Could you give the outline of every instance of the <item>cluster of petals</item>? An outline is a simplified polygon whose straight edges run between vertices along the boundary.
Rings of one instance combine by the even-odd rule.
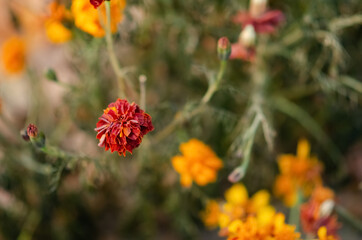
[[[314,188],[322,184],[322,180],[320,175],[323,168],[321,164],[316,157],[310,157],[310,145],[308,141],[303,139],[298,142],[297,152],[296,156],[289,154],[283,154],[278,157],[278,164],[280,172],[280,175],[277,176],[274,187],[274,191],[275,195],[282,198],[287,206],[293,206],[296,201],[298,191],[301,190],[305,196],[309,196],[312,192]]]
[[[182,155],[175,156],[171,159],[173,167],[180,175],[180,181],[182,186],[186,187],[190,187],[193,181],[197,184],[201,186],[207,185],[208,183],[215,182],[217,178],[217,171],[223,167],[223,163],[221,159],[217,156],[211,148],[202,142],[196,139],[192,139],[187,142],[180,145],[180,150]]]
[[[150,115],[141,110],[138,105],[134,103],[130,104],[127,100],[119,99],[115,102],[109,104],[107,109],[105,109],[103,115],[100,117],[95,129],[97,132],[97,139],[99,139],[99,147],[105,147],[106,152],[109,148],[113,152],[115,151],[124,156],[128,150],[131,154],[133,149],[139,146],[142,140],[143,136],[154,129],[152,124]]]
[[[267,221],[262,223],[254,216],[250,215],[244,220],[239,219],[232,222],[228,227],[228,240],[284,240],[296,240],[300,239],[300,233],[295,231],[295,226],[289,225],[285,223],[285,216],[281,213],[277,213],[270,217]]]
[[[69,11],[67,10],[63,4],[60,4],[54,1],[55,2],[50,3],[49,7],[50,13],[45,22],[45,24],[46,34],[49,40],[54,43],[63,43],[69,41],[72,37],[72,33],[68,28],[64,26],[63,22],[66,20],[70,20],[71,19],[71,15]]]
[[[24,67],[25,67],[26,55],[26,46],[25,42],[22,38],[17,36],[12,36],[14,37],[11,37],[5,41],[2,47],[2,56],[1,54],[3,68],[7,74],[17,74],[23,71]]]
[[[93,1],[95,5],[92,5],[89,0],[73,0],[72,2],[71,11],[75,22],[75,26],[83,31],[88,33],[96,37],[102,37],[106,34],[103,26],[106,22],[106,12],[104,4],[100,4],[104,1]],[[123,9],[125,8],[126,2],[125,0],[110,0],[111,8],[111,29],[112,33],[116,32],[118,23],[122,20],[123,15],[122,14]],[[99,9],[94,9],[96,5]]]
[[[315,189],[311,197],[308,202],[301,205],[300,212],[300,216],[302,227],[304,232],[310,235],[324,235],[329,237],[325,239],[338,239],[337,230],[340,224],[337,221],[337,217],[334,215],[332,213],[334,202],[334,194],[331,189],[320,186]],[[326,230],[320,230],[321,226]],[[325,231],[325,235],[323,232]]]
[[[249,216],[254,216],[261,225],[269,221],[271,217],[275,215],[275,209],[269,205],[270,194],[264,190],[259,191],[249,198],[247,190],[243,184],[239,183],[234,185],[225,192],[225,201],[219,202],[212,200],[207,203],[205,210],[200,214],[205,225],[206,226],[211,228],[215,227],[219,227],[220,229],[219,235],[224,236],[228,236],[228,226],[234,221],[244,219]]]

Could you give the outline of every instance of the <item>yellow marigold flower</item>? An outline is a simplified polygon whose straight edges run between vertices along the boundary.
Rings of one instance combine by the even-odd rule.
[[[201,214],[201,217],[206,227],[213,228],[218,226],[220,213],[220,207],[218,202],[214,200],[210,200],[212,201],[208,201],[205,211],[204,210]]]
[[[187,187],[191,186],[193,180],[199,185],[203,186],[216,181],[217,176],[217,172],[223,165],[222,161],[217,156],[212,150],[212,149],[200,141],[196,139],[192,139],[187,142],[180,145],[180,150],[183,156],[176,156],[172,158],[172,164],[174,168],[180,175],[180,181],[182,186]]]
[[[275,238],[275,240],[295,240],[300,238],[300,233],[296,233],[295,230],[295,226],[289,225],[285,223],[285,216],[281,213],[279,213],[275,215],[274,224],[274,232],[273,234]]]
[[[298,143],[296,156],[289,154],[283,154],[278,157],[278,163],[279,169],[281,174],[277,178],[274,187],[274,192],[276,196],[283,198],[284,202],[287,206],[294,206],[298,189],[302,190],[305,196],[309,196],[312,192],[315,187],[321,185],[322,182],[320,174],[322,170],[322,165],[317,158],[310,156],[310,145],[307,140],[303,139],[298,142]]]
[[[63,43],[68,41],[72,38],[72,34],[70,30],[67,28],[61,23],[57,21],[47,21],[46,24],[46,33],[49,40],[54,43]]]
[[[337,240],[337,238],[332,235],[327,235],[327,228],[324,226],[323,226],[319,228],[318,231],[318,236],[319,240]]]
[[[245,204],[248,200],[248,193],[244,185],[242,184],[235,184],[225,192],[225,200],[229,203],[237,205],[241,205]]]
[[[6,72],[10,74],[15,74],[20,73],[24,68],[26,55],[25,57],[26,48],[24,40],[19,37],[15,36],[10,38],[3,44],[2,51],[2,58],[3,66]]]
[[[228,240],[297,240],[300,238],[300,234],[295,232],[295,227],[284,223],[284,215],[279,213],[275,215],[273,219],[267,224],[260,224],[254,216],[248,216],[244,221],[239,219],[231,222],[228,228]]]
[[[274,208],[274,207],[268,205],[258,209],[257,212],[256,217],[259,225],[264,226],[268,225],[269,223],[270,225],[273,220],[274,215],[275,216],[276,211]]]
[[[45,22],[45,24],[46,34],[49,40],[54,43],[63,43],[68,41],[71,39],[72,35],[71,31],[62,24],[62,21],[66,19],[70,19],[71,15],[69,11],[65,8],[65,6],[56,2],[52,2],[49,6],[50,11],[50,15]]]
[[[237,219],[243,219],[249,215],[256,215],[260,214],[260,221],[262,221],[273,216],[269,213],[271,213],[273,208],[269,204],[270,195],[266,190],[261,190],[256,193],[249,199],[247,190],[243,184],[239,183],[235,184],[225,192],[225,196],[226,202],[221,209],[221,213],[219,217],[219,227],[222,229],[226,227],[233,221]],[[265,211],[265,215],[263,215],[263,211]]]
[[[80,29],[96,37],[102,37],[106,34],[102,26],[106,22],[105,5],[103,4],[98,7],[99,11],[92,6],[89,0],[73,0],[72,3],[71,10],[75,21],[75,25]],[[123,16],[122,12],[125,6],[126,2],[125,0],[110,0],[111,8],[111,31],[114,33],[117,29],[117,24],[121,21]]]

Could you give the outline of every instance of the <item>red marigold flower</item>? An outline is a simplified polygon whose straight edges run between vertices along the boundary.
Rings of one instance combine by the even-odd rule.
[[[271,11],[267,11],[260,16],[258,17],[254,17],[248,12],[243,12],[245,11],[240,12],[233,18],[233,22],[239,24],[241,24],[243,28],[249,24],[251,24],[252,25],[257,33],[263,33],[268,34],[273,33],[280,24],[284,19],[284,15],[281,11],[277,10],[269,10]]]
[[[95,7],[93,8],[98,8],[105,0],[90,0],[90,3]],[[108,1],[109,1],[111,0],[106,0]]]
[[[154,129],[151,120],[151,116],[140,109],[138,105],[134,103],[130,104],[127,100],[121,99],[117,99],[117,101],[109,104],[107,109],[105,109],[103,115],[100,117],[95,129],[97,132],[97,138],[99,142],[98,146],[105,147],[106,152],[109,148],[112,152],[117,151],[121,155],[125,156],[128,150],[132,155],[132,150],[140,145],[143,136]]]

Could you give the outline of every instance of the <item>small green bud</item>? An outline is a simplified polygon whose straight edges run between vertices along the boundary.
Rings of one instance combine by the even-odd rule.
[[[45,75],[47,79],[51,81],[58,82],[58,80],[56,72],[52,69],[48,69]]]
[[[223,37],[218,40],[217,48],[218,56],[220,60],[227,60],[229,57],[231,53],[231,45],[229,39],[227,37]]]

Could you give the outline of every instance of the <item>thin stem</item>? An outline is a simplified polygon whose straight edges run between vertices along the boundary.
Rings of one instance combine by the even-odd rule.
[[[342,156],[338,149],[321,128],[317,122],[305,111],[296,104],[284,98],[280,97],[274,97],[271,102],[271,106],[283,113],[295,119],[319,141],[320,141],[322,145],[330,156],[334,163],[334,164],[338,164],[338,163]]]
[[[202,104],[204,104],[208,103],[213,95],[218,89],[223,76],[224,75],[227,63],[227,61],[223,60],[220,63],[220,68],[216,79],[214,83],[210,84],[207,91],[201,101]]]
[[[106,35],[105,35],[108,53],[111,65],[118,79],[118,84],[120,97],[122,98],[126,97],[125,92],[125,85],[122,71],[119,63],[115,54],[114,45],[111,30],[111,10],[110,1],[105,1],[106,13],[107,19],[106,23],[105,28]]]
[[[256,115],[253,122],[248,130],[246,131],[245,136],[249,137],[248,138],[245,142],[244,153],[244,159],[241,165],[242,169],[243,167],[244,174],[246,173],[250,162],[251,156],[251,151],[254,144],[254,140],[258,129],[261,122],[261,119],[259,115]]]
[[[181,124],[188,119],[190,119],[201,112],[204,108],[205,106],[211,99],[214,94],[219,88],[221,82],[225,73],[226,68],[227,64],[227,61],[223,60],[220,63],[220,67],[215,81],[210,81],[210,83],[208,89],[198,105],[195,109],[190,112],[180,111],[176,113],[174,118],[172,122],[166,126],[163,130],[156,134],[154,138],[154,142],[158,142],[161,141],[169,135]]]
[[[25,222],[22,230],[20,234],[17,239],[18,240],[31,240],[33,234],[41,219],[39,213],[36,211],[38,210],[31,210],[31,211]]]
[[[361,232],[362,232],[362,221],[359,219],[358,219],[353,215],[346,209],[343,207],[339,205],[336,205],[336,212],[349,223],[354,227]]]
[[[303,200],[302,192],[301,192],[299,188],[297,191],[297,196],[295,205],[290,209],[289,216],[289,223],[295,225],[296,229],[294,230],[297,232],[299,231],[300,219],[300,206]]]
[[[146,86],[147,77],[143,75],[142,74],[139,78],[140,86],[140,106],[145,112],[146,110],[146,88],[145,84]]]

